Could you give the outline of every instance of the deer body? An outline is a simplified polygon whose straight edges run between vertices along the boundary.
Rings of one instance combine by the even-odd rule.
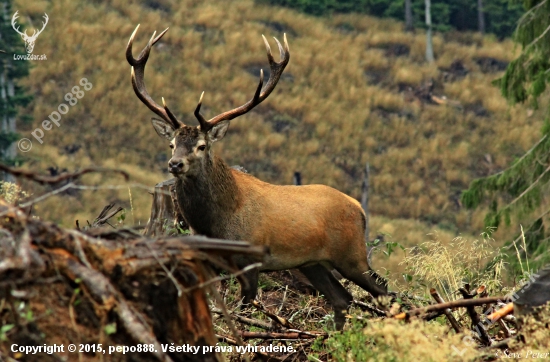
[[[319,262],[341,265],[340,259],[343,253],[354,253],[362,256],[366,251],[364,240],[365,217],[358,202],[346,195],[332,188],[322,185],[296,186],[279,186],[266,183],[250,175],[230,168],[220,159],[215,158],[213,164],[217,164],[215,169],[205,170],[204,179],[186,179],[178,178],[176,184],[177,199],[185,218],[195,233],[215,238],[235,240],[245,240],[257,245],[269,246],[270,254],[265,260],[262,270],[271,271],[288,269]],[[306,213],[315,209],[315,213]],[[334,204],[339,206],[336,210]]]
[[[279,186],[264,182],[248,174],[230,168],[223,161],[212,154],[211,145],[225,136],[230,120],[247,112],[265,99],[273,90],[289,59],[289,52],[285,37],[284,47],[276,40],[280,50],[282,60],[278,63],[274,61],[268,44],[265,40],[271,71],[267,84],[263,87],[263,71],[254,97],[242,106],[206,121],[200,113],[202,95],[194,114],[201,124],[197,127],[190,127],[180,123],[165,104],[161,107],[153,101],[147,92],[143,81],[144,69],[151,48],[165,33],[153,37],[137,59],[132,57],[132,45],[137,28],[129,41],[126,56],[132,66],[132,83],[137,96],[154,112],[163,118],[151,120],[156,131],[162,137],[170,141],[172,156],[169,162],[169,171],[177,178],[176,185],[177,200],[184,217],[194,233],[216,238],[247,241],[255,245],[267,246],[270,250],[261,268],[262,272],[297,268],[304,273],[313,286],[328,298],[334,308],[336,328],[342,328],[345,321],[345,313],[353,298],[330,272],[334,268],[341,274],[375,296],[387,294],[386,284],[369,268],[364,235],[366,217],[359,203],[350,197],[332,188],[322,185],[296,186]],[[253,269],[240,276],[242,294],[245,304],[251,302],[257,294],[258,269]],[[241,268],[249,265],[251,261],[237,258],[236,263]]]

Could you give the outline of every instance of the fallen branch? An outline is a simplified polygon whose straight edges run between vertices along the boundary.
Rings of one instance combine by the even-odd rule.
[[[112,211],[110,210],[114,207],[115,203],[114,202],[105,206],[100,213],[93,222],[91,227],[96,227],[101,226],[108,222],[109,218],[110,219],[120,212],[124,210],[121,206]]]
[[[415,316],[426,314],[430,312],[442,311],[448,308],[453,309],[470,306],[477,306],[485,304],[492,304],[505,299],[505,297],[486,297],[488,298],[471,299],[465,300],[463,299],[444,303],[436,304],[421,308],[417,308],[403,313],[398,314],[393,316],[393,318],[398,319],[406,319]]]
[[[512,336],[512,332],[509,328],[505,323],[503,319],[499,319],[497,322],[499,325],[506,338],[507,338]]]
[[[252,326],[265,329],[267,330],[271,330],[273,328],[272,324],[256,319],[255,319],[244,317],[234,313],[230,313],[231,316],[239,322]],[[215,308],[211,310],[213,314],[223,315],[223,312],[219,309]]]
[[[444,309],[444,313],[447,318],[451,324],[456,333],[460,333],[461,327],[457,320],[456,320],[452,314],[451,309],[447,308],[448,309]],[[432,288],[431,287],[430,292],[430,293],[435,300],[439,303],[445,303],[445,302],[436,289]]]
[[[511,342],[518,340],[519,337],[517,336],[512,336],[514,337],[507,338],[500,341],[491,345],[492,346],[485,347],[485,349],[504,349],[502,350],[509,348],[510,341]]]
[[[243,331],[239,333],[241,337],[245,340],[254,339],[266,339],[271,340],[275,339],[280,340],[290,340],[311,339],[319,337],[326,337],[328,333],[322,332],[255,332]]]
[[[471,327],[477,331],[481,340],[485,345],[489,346],[493,343],[485,327],[481,321],[479,316],[475,309],[475,306],[466,306],[467,311],[472,323]],[[483,292],[486,288],[484,286],[479,288],[472,293],[469,292],[469,284],[467,289],[459,288],[459,290],[463,296],[464,299],[473,299],[479,292]]]
[[[385,317],[387,316],[387,313],[384,311],[366,303],[357,300],[353,300],[352,303],[353,304],[357,306],[363,310],[367,311],[373,314],[378,316]]]
[[[219,335],[216,334],[216,338],[221,342],[224,342],[233,345],[240,346],[240,344],[238,344],[236,340],[232,338],[227,336]]]
[[[272,313],[266,310],[263,305],[262,305],[257,301],[253,300],[252,303],[253,306],[264,313],[264,314],[275,322],[286,328],[293,328],[292,324],[286,319]]]
[[[495,322],[508,315],[512,313],[513,313],[514,308],[514,304],[512,303],[508,303],[502,308],[497,311],[496,311],[486,317],[490,320],[490,321]]]
[[[0,170],[18,177],[20,176],[34,181],[41,184],[55,184],[69,179],[74,180],[85,174],[92,173],[105,173],[109,172],[120,173],[125,179],[127,182],[129,179],[129,175],[126,171],[119,169],[115,169],[96,167],[92,167],[81,170],[74,173],[64,173],[60,175],[56,176],[50,176],[40,175],[34,172],[26,170],[12,168],[1,163],[0,164]]]

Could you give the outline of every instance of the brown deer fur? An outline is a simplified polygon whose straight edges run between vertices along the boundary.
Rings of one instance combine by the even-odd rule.
[[[248,241],[253,244],[267,246],[270,252],[265,259],[260,271],[271,271],[299,268],[315,288],[327,297],[334,307],[336,327],[342,328],[345,321],[345,313],[353,298],[330,272],[334,268],[341,274],[375,296],[387,294],[386,283],[369,268],[365,240],[365,214],[357,201],[333,188],[322,185],[296,186],[281,186],[269,184],[243,172],[228,167],[223,161],[212,154],[211,145],[224,137],[231,119],[248,111],[267,97],[274,87],[288,60],[288,46],[285,39],[285,49],[279,44],[282,61],[278,63],[274,62],[268,47],[268,57],[272,69],[270,78],[264,90],[261,81],[254,98],[243,106],[205,121],[200,112],[200,101],[195,113],[201,125],[197,127],[186,126],[178,122],[166,106],[162,108],[153,101],[146,92],[143,77],[144,66],[152,46],[164,33],[152,39],[137,60],[130,54],[135,31],[130,40],[127,52],[128,61],[137,69],[132,71],[132,81],[137,95],[148,107],[164,119],[153,119],[153,126],[159,135],[171,141],[172,157],[169,163],[169,169],[177,178],[176,184],[177,200],[181,210],[193,233],[223,239]],[[242,294],[246,304],[256,297],[259,271],[255,269],[240,276]],[[235,260],[238,266],[243,267],[251,263],[247,260]]]

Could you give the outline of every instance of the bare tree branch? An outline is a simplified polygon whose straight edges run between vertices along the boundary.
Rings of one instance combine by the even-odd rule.
[[[127,182],[129,179],[129,175],[126,171],[119,169],[115,169],[96,167],[92,167],[81,170],[74,173],[64,173],[60,175],[56,176],[52,176],[40,175],[34,172],[26,170],[12,168],[4,164],[0,163],[0,170],[13,175],[17,177],[23,177],[32,180],[41,184],[55,184],[67,180],[72,180],[76,179],[85,174],[98,172],[101,173],[105,173],[109,172],[120,173],[125,179]]]

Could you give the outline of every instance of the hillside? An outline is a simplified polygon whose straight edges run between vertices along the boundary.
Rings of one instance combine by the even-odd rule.
[[[388,231],[395,240],[410,245],[420,242],[434,226],[447,230],[449,237],[457,232],[478,234],[483,228],[483,211],[469,212],[460,207],[459,196],[473,178],[494,173],[528,150],[538,138],[541,121],[540,113],[523,106],[510,107],[491,83],[517,53],[512,42],[466,33],[437,34],[434,39],[436,63],[430,66],[424,62],[425,37],[422,31],[404,33],[400,22],[355,15],[314,18],[287,9],[256,5],[252,0],[170,1],[38,1],[30,3],[18,0],[14,7],[34,19],[36,26],[45,11],[51,20],[36,44],[35,54],[47,54],[48,60],[35,62],[25,85],[36,98],[27,111],[34,121],[19,132],[33,141],[33,149],[25,154],[25,167],[45,172],[48,167],[71,170],[90,165],[122,168],[131,174],[133,183],[130,189],[117,177],[89,176],[84,183],[103,185],[101,190],[81,190],[48,199],[35,207],[35,215],[70,226],[76,220],[91,220],[107,202],[116,201],[128,208],[126,220],[138,224],[147,222],[151,198],[145,189],[171,176],[165,171],[169,153],[168,144],[156,135],[149,121],[153,114],[134,96],[130,81],[130,68],[124,56],[128,38],[137,24],[141,24],[134,51],[136,56],[154,31],[171,28],[152,52],[145,80],[150,93],[159,103],[162,96],[177,116],[189,124],[197,124],[192,114],[201,92],[205,91],[203,113],[209,117],[244,103],[254,92],[260,67],[268,67],[261,35],[281,37],[287,33],[292,58],[281,81],[269,99],[250,113],[233,121],[226,138],[214,148],[229,164],[239,164],[261,179],[278,184],[291,183],[293,171],[302,171],[303,182],[328,184],[358,199],[365,162],[371,163],[371,232]],[[94,85],[62,119],[61,126],[45,132],[42,146],[29,135],[64,99],[64,95],[84,77]],[[444,104],[426,99],[429,88]],[[30,27],[24,15],[20,22]],[[30,189],[36,195],[46,190]]]

